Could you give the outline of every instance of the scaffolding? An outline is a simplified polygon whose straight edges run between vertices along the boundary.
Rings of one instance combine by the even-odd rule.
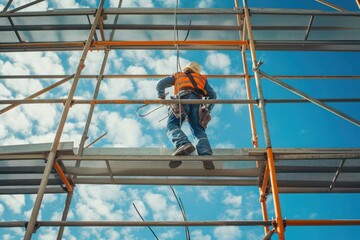
[[[0,146],[1,174],[6,177],[0,180],[0,194],[37,194],[29,221],[0,221],[0,227],[26,227],[25,239],[30,239],[38,227],[59,226],[58,240],[62,238],[64,227],[77,226],[264,226],[264,239],[269,239],[276,233],[279,239],[285,239],[285,226],[360,225],[360,219],[334,220],[285,220],[282,215],[279,194],[286,193],[360,193],[360,179],[351,177],[360,172],[360,148],[272,148],[265,105],[276,103],[312,103],[359,127],[360,121],[330,106],[328,102],[360,102],[360,98],[335,98],[317,99],[287,84],[279,79],[360,79],[360,76],[286,76],[282,75],[272,76],[260,70],[262,62],[256,57],[256,50],[343,51],[360,51],[360,39],[358,34],[359,12],[280,9],[249,9],[246,0],[241,8],[236,0],[233,8],[202,9],[166,8],[121,8],[121,0],[118,8],[104,8],[104,0],[100,1],[96,9],[71,9],[31,12],[19,11],[25,8],[42,1],[38,1],[7,11],[13,1],[9,0],[0,16],[0,52],[55,51],[82,51],[75,73],[71,75],[1,75],[0,79],[38,78],[61,79],[55,83],[23,99],[0,99],[1,115],[20,105],[29,104],[63,104],[62,113],[54,139],[52,143]],[[240,104],[248,106],[252,136],[251,141],[253,148],[230,149],[215,149],[212,156],[192,156],[171,157],[171,149],[165,149],[162,155],[156,148],[89,148],[85,146],[95,106],[105,104],[175,104],[179,100],[98,99],[101,81],[106,78],[160,78],[166,75],[154,75],[104,74],[109,52],[125,49],[164,50],[238,50],[242,59],[244,74],[228,74],[208,75],[209,78],[244,78],[248,99],[219,99],[206,101],[216,104]],[[159,222],[115,221],[66,221],[73,192],[78,184],[167,185],[254,186],[259,188],[263,220],[254,221],[163,221]],[[60,142],[71,106],[78,104],[90,105],[89,111],[79,147],[75,147],[73,142]],[[67,193],[67,198],[61,221],[38,221],[39,210],[45,193]],[[302,99],[264,99],[261,79],[266,79],[298,95]],[[99,75],[82,75],[88,51],[105,51]],[[92,99],[78,99],[74,97],[79,81],[84,78],[97,80]],[[62,99],[37,98],[64,83],[72,83],[67,97]],[[259,148],[253,105],[259,108],[265,144],[265,148]],[[273,198],[276,219],[269,220],[265,201],[270,194]],[[162,164],[171,160],[182,160],[187,168],[164,169]],[[184,40],[172,39],[174,31],[193,32],[194,39]],[[198,163],[205,160],[214,161],[216,169],[211,171],[203,170]],[[190,17],[202,23],[189,25],[183,20],[171,25],[174,15],[182,19]],[[251,79],[256,83],[257,99],[252,99],[250,86]],[[187,104],[203,103],[203,100],[180,100]],[[298,25],[276,24],[287,21],[298,21]],[[139,21],[145,16],[154,20],[145,22]],[[252,65],[250,71],[246,59],[250,56]],[[201,31],[222,34],[208,34],[200,35]],[[160,30],[162,34],[159,38],[154,37]],[[235,169],[228,163],[237,162]],[[217,21],[213,15],[224,22]],[[289,35],[285,37],[282,31]],[[326,36],[321,33],[327,31]],[[148,33],[143,35],[138,32]]]

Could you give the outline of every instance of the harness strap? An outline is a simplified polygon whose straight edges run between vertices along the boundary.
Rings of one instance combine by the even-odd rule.
[[[187,76],[190,80],[195,90],[195,92],[202,96],[206,96],[205,92],[202,89],[198,88],[196,82],[191,74],[192,73],[186,73]]]

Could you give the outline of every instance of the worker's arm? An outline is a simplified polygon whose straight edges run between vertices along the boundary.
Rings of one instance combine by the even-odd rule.
[[[208,82],[206,82],[205,87],[204,87],[208,95],[209,99],[216,99],[217,97],[217,95],[213,88],[211,86]],[[210,112],[214,106],[214,104],[210,104],[208,108],[209,110]]]
[[[156,89],[158,93],[158,98],[165,99],[165,89],[174,85],[175,79],[173,75],[166,77],[160,80],[159,81],[157,84]]]

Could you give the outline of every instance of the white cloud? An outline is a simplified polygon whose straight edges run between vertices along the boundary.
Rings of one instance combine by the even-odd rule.
[[[69,112],[68,119],[72,119],[79,123],[85,122],[87,119],[87,118],[89,111],[90,105],[80,104],[76,105],[73,105],[70,110]]]
[[[8,234],[4,234],[6,235],[3,235],[3,240],[9,240],[14,239],[12,235]]]
[[[144,197],[146,202],[150,206],[152,210],[157,211],[159,211],[163,209],[166,209],[167,206],[166,199],[163,195],[159,194],[156,194],[151,192],[147,192]]]
[[[57,195],[53,194],[45,194],[43,198],[43,203],[51,203],[57,200]]]
[[[233,206],[234,207],[240,207],[242,203],[242,196],[240,195],[233,195],[230,191],[226,191],[224,194],[224,198],[225,197],[223,201],[224,204]]]
[[[138,99],[157,99],[157,95],[156,86],[158,81],[144,80],[138,80],[137,82],[136,80],[137,90],[135,98]]]
[[[80,6],[80,4],[75,1],[77,0],[65,0],[67,1],[60,0],[57,0],[53,1],[53,2],[55,6],[53,7],[58,8],[79,8]]]
[[[1,83],[0,84],[0,99],[6,99],[11,97],[11,91]]]
[[[122,55],[125,59],[129,60],[133,60],[138,64],[142,62],[143,63],[148,63],[152,61],[154,56],[154,53],[156,52],[149,50],[125,50]]]
[[[31,134],[32,125],[25,113],[18,108],[16,108],[9,111],[2,115],[0,119],[0,125],[2,125],[9,131],[13,131],[27,136]],[[16,119],[16,121],[13,120]],[[2,136],[5,137],[7,136]]]
[[[199,4],[198,5],[199,8],[209,8],[213,6],[214,4],[214,0],[200,0]]]
[[[120,234],[119,232],[114,230],[115,229],[110,229],[106,231],[106,234],[107,238],[105,239],[113,240],[117,240],[122,238],[120,238]]]
[[[201,189],[200,192],[200,197],[204,199],[206,202],[210,202],[210,190],[208,189]]]
[[[179,234],[179,232],[175,230],[171,229],[169,230],[168,230],[164,232],[159,235],[160,237],[160,239],[165,239],[163,240],[170,239],[176,239],[176,238]]]
[[[56,106],[48,104],[43,104],[39,105],[28,105],[22,106],[22,108],[26,114],[26,118],[33,122],[33,130],[36,130],[37,134],[44,134],[48,133],[50,129],[54,128],[57,121],[54,121],[54,119],[58,119],[60,114],[57,110]]]
[[[151,208],[154,220],[172,220],[174,221],[179,220],[183,220],[182,217],[180,210],[179,210],[177,205],[173,204],[168,204],[168,198],[164,195],[148,191],[148,192],[145,193],[144,198],[147,205]]]
[[[241,209],[227,209],[225,212],[225,219],[229,219],[234,220],[239,219],[239,216],[240,218],[242,212]]]
[[[150,7],[154,7],[153,1],[151,0],[131,0],[127,1],[124,1],[123,6],[124,7],[146,7],[144,8]],[[117,7],[117,2],[116,5]]]
[[[128,99],[126,98],[125,94],[133,92],[134,88],[133,82],[129,79],[124,78],[122,79],[107,79],[102,82],[102,85],[100,91],[103,96],[107,99]]]
[[[79,194],[77,199],[79,200],[76,204],[76,213],[81,220],[101,220],[99,219],[108,220],[121,220],[123,217],[123,211],[116,208],[116,202],[124,196],[124,194],[118,186],[88,186],[82,185],[77,188]]]
[[[39,234],[38,238],[39,240],[43,240],[56,239],[58,232],[53,228],[44,228],[40,234]]]
[[[99,115],[99,119],[104,122],[105,128],[108,133],[105,137],[108,140],[115,146],[120,147],[118,146],[125,147],[138,147],[142,146],[147,145],[152,142],[151,137],[143,134],[141,124],[137,120],[130,118],[123,118],[116,112],[103,112]]]
[[[148,214],[148,212],[145,205],[143,201],[139,200],[136,200],[132,203],[134,203],[137,209],[143,218],[146,219],[146,217]],[[129,214],[132,219],[136,219],[136,220],[140,221],[141,219],[139,215],[136,211],[132,204],[129,210]]]
[[[8,58],[17,65],[24,67],[30,70],[32,74],[57,74],[61,75],[64,74],[64,69],[60,57],[56,53],[52,52],[24,52],[20,53],[16,52],[14,53],[9,53],[3,54]],[[17,74],[14,71],[13,74]],[[10,70],[12,69],[8,69],[8,71]],[[10,74],[12,73],[7,73]]]
[[[206,234],[207,235],[203,235],[203,232],[200,230],[195,230],[191,232],[191,238],[194,240],[211,240],[211,236]]]
[[[92,51],[87,53],[86,58],[84,63],[86,67],[82,69],[81,74],[95,74],[95,75],[99,74],[104,57],[104,51]],[[70,67],[69,69],[69,73],[75,73],[79,64],[82,54],[82,52],[81,52],[75,51],[77,52],[70,52],[68,58],[68,62]],[[109,66],[107,65],[105,70],[106,72]]]
[[[233,240],[238,239],[242,236],[242,232],[241,231],[238,227],[232,226],[228,226],[224,227],[222,226],[220,227],[216,227],[214,230],[214,235],[216,239],[227,240]]]
[[[148,62],[148,67],[153,70],[157,74],[168,74],[170,75],[174,73],[174,72],[181,71],[181,69],[178,69],[177,62],[178,62],[177,58],[175,54],[171,55],[166,58],[161,58],[155,59],[155,57],[152,61]],[[180,57],[179,60],[180,63],[183,68],[189,61],[185,59]]]
[[[229,142],[225,143],[220,143],[216,144],[215,148],[235,148],[235,145],[231,143],[227,143]]]
[[[209,51],[209,53],[206,59],[206,64],[207,68],[211,69],[220,70],[222,74],[223,73],[228,73],[230,72],[231,60],[229,56],[225,54],[216,52],[214,51]]]
[[[0,205],[0,215],[2,215],[4,211],[4,207],[1,203]]]
[[[226,82],[225,86],[221,91],[225,93],[223,94],[233,99],[245,99],[247,98],[246,89],[242,80],[238,79],[228,79]],[[235,104],[237,105],[233,105],[235,112],[239,112],[242,108],[246,108],[246,105],[244,104]]]
[[[42,11],[46,10],[48,5],[47,1],[44,1],[31,6],[21,10],[22,11]],[[14,8],[20,7],[28,3],[33,2],[33,0],[14,0],[12,3],[10,8],[8,9],[10,10]]]

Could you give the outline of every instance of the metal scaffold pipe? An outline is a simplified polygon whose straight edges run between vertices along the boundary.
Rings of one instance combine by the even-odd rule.
[[[91,41],[96,30],[97,25],[101,15],[104,2],[104,0],[101,0],[90,31],[88,37],[87,41],[84,47],[82,55],[78,65],[77,70],[74,77],[72,85],[69,92],[68,97],[65,103],[63,111],[56,134],[52,145],[51,150],[48,156],[46,166],[44,172],[38,191],[34,205],[26,231],[24,236],[24,240],[30,240],[32,236],[37,219],[41,205],[42,200],[45,192],[48,181],[55,159],[60,140],[64,127],[72,102],[76,89],[82,69],[84,68],[84,64],[88,51],[90,47]]]

